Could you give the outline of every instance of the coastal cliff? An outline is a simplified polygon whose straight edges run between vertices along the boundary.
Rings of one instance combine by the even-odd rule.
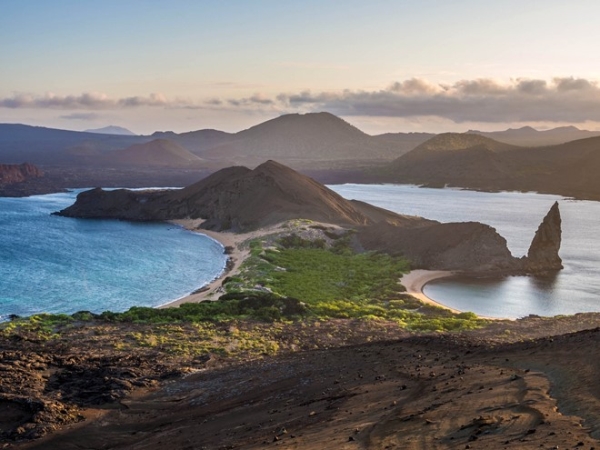
[[[43,176],[43,172],[38,168],[32,164],[28,163],[24,163],[22,164],[0,164],[0,186],[24,182],[29,179],[41,177]]]
[[[558,202],[556,202],[544,218],[538,229],[530,246],[527,256],[519,258],[514,257],[509,250],[505,239],[492,227],[476,222],[454,223],[441,223],[433,221],[411,224],[396,224],[386,221],[359,230],[357,238],[366,250],[385,252],[404,256],[412,262],[413,267],[434,270],[459,270],[469,272],[486,273],[536,274],[556,271],[563,268],[559,253],[561,242],[561,220]]]
[[[534,273],[556,270],[562,267],[558,253],[561,239],[560,214],[556,203],[539,228],[528,255],[522,258],[512,257],[505,240],[490,226],[476,222],[454,223],[443,223],[418,217],[401,215],[359,201],[348,201],[318,182],[274,161],[267,161],[253,170],[243,167],[233,167],[221,170],[200,181],[181,190],[150,191],[106,190],[98,188],[79,194],[75,204],[57,213],[62,216],[85,218],[108,218],[137,221],[154,221],[193,218],[203,220],[201,228],[218,231],[246,232],[294,219],[308,219],[356,229],[355,244],[357,248],[401,255],[409,259],[415,268],[477,272]]]

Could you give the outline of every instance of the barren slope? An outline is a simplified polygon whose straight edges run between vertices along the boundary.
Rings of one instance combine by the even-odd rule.
[[[135,144],[125,149],[112,152],[105,157],[110,163],[144,167],[153,166],[176,167],[188,167],[197,166],[202,163],[202,159],[192,153],[178,144],[172,141],[164,139],[156,139],[147,143]]]

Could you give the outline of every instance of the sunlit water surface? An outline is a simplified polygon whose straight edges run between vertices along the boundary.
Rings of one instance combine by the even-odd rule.
[[[74,203],[75,192],[54,194],[24,198],[0,198],[0,321],[10,314],[28,315],[40,312],[71,313],[82,310],[101,312],[106,310],[123,311],[134,305],[155,306],[177,299],[210,281],[222,272],[226,259],[221,245],[206,236],[192,233],[172,225],[161,223],[134,223],[111,220],[86,220],[58,217],[50,214]]]
[[[403,214],[416,215],[444,222],[477,221],[491,225],[507,240],[509,248],[516,257],[525,254],[541,221],[554,202],[558,200],[562,217],[563,239],[560,254],[565,268],[555,277],[545,278],[521,276],[502,277],[494,279],[457,278],[437,280],[426,285],[423,291],[430,297],[444,304],[463,311],[472,311],[483,316],[517,318],[532,314],[547,316],[585,312],[600,311],[600,241],[598,237],[600,221],[600,202],[580,201],[569,200],[559,196],[511,192],[490,193],[451,189],[430,189],[407,185],[369,185],[346,184],[328,186],[346,198],[361,200]]]

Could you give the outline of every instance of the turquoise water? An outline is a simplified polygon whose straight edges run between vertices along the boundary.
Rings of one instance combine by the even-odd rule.
[[[222,246],[206,236],[192,233],[169,224],[149,224],[102,220],[84,220],[58,217],[50,214],[74,203],[75,192],[18,198],[0,198],[0,320],[10,314],[28,315],[40,312],[71,313],[82,310],[101,312],[105,310],[122,311],[134,305],[157,306],[181,297],[212,280],[222,272],[226,261]]]
[[[194,234],[168,224],[141,224],[115,221],[81,220],[49,215],[73,203],[76,192],[18,199],[0,198],[0,320],[10,314],[26,315],[39,312],[120,311],[135,305],[156,306],[183,296],[213,279],[223,270],[226,259],[221,245],[203,235]],[[600,220],[600,202],[575,201],[556,196],[513,192],[488,193],[447,189],[429,189],[406,185],[367,185],[345,184],[330,187],[347,198],[361,200],[404,214],[418,215],[444,222],[474,220],[493,225],[506,239],[515,257],[525,254],[540,222],[555,200],[559,200],[563,222],[563,242],[561,253],[565,269],[553,278],[509,277],[490,279],[459,278],[432,282],[425,287],[425,294],[453,308],[493,317],[521,317],[531,314],[547,316],[600,310],[600,241],[597,237]]]
[[[519,276],[477,279],[464,277],[438,280],[426,285],[424,289],[425,294],[441,303],[462,311],[472,311],[483,316],[516,318],[534,314],[545,316],[600,311],[600,202],[576,201],[557,196],[532,193],[504,192],[490,193],[451,189],[430,189],[407,185],[370,185],[344,184],[330,187],[346,198],[361,200],[400,213],[420,216],[444,222],[477,221],[491,225],[506,239],[509,248],[515,256],[525,255],[537,228],[554,202],[559,201],[562,218],[563,238],[560,254],[565,268],[553,277],[539,277]]]

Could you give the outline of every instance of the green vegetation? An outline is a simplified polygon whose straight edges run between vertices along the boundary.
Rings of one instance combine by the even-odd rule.
[[[64,314],[39,314],[24,318],[14,317],[11,321],[4,324],[0,324],[0,336],[5,337],[9,337],[17,332],[24,339],[36,341],[44,341],[58,337],[58,330],[67,326],[74,321],[74,317]]]
[[[425,305],[412,297],[403,293],[404,289],[397,280],[410,269],[408,262],[385,254],[353,252],[350,245],[351,233],[341,235],[332,233],[334,237],[328,249],[323,239],[310,241],[292,233],[279,240],[278,246],[264,249],[260,239],[250,242],[251,255],[245,263],[239,276],[226,279],[224,285],[229,294],[241,294],[251,292],[269,292],[278,297],[299,299],[306,305],[307,315],[320,319],[342,318],[393,320],[404,328],[416,331],[443,331],[472,329],[482,326],[485,322],[472,313],[454,314],[444,309]]]
[[[453,331],[475,329],[487,323],[472,313],[454,314],[446,310],[423,304],[406,293],[397,280],[410,268],[407,261],[384,254],[370,253],[356,253],[351,249],[351,233],[337,233],[311,225],[307,233],[321,232],[322,238],[306,239],[293,233],[275,240],[272,236],[249,242],[250,256],[243,264],[239,275],[226,278],[223,283],[226,292],[219,300],[184,304],[177,308],[162,309],[135,307],[121,313],[107,311],[99,315],[84,311],[69,315],[40,314],[25,318],[14,317],[8,322],[0,324],[0,337],[41,342],[79,333],[88,328],[92,334],[126,329],[126,333],[112,343],[115,350],[129,351],[135,348],[146,348],[176,355],[195,356],[208,353],[224,355],[258,355],[275,353],[284,343],[282,328],[295,329],[293,339],[287,339],[285,348],[320,348],[333,336],[330,332],[316,345],[312,336],[300,333],[302,340],[297,337],[298,330],[317,328],[318,324],[341,319],[358,321],[375,330],[378,323],[414,331]],[[348,339],[357,325],[342,325],[337,321],[335,327]],[[344,337],[336,336],[334,342],[344,342]],[[129,324],[125,329],[119,324]]]
[[[162,351],[166,353],[183,356],[194,357],[207,354],[215,354],[223,356],[238,356],[242,355],[253,356],[275,354],[279,349],[279,344],[267,333],[260,333],[239,329],[233,325],[226,328],[219,327],[211,323],[196,323],[191,326],[183,326],[172,324],[166,324],[128,333],[124,342],[121,346],[121,350],[138,346]]]
[[[150,323],[163,324],[167,323],[190,322],[194,323],[209,322],[225,322],[234,320],[247,319],[269,322],[285,319],[289,320],[298,319],[306,315],[307,311],[304,305],[296,299],[277,296],[269,293],[251,292],[249,293],[233,293],[222,296],[220,300],[213,302],[209,301],[200,303],[186,303],[177,308],[170,308],[160,309],[145,307],[133,307],[124,313],[105,312],[100,315],[102,319],[113,322]]]

